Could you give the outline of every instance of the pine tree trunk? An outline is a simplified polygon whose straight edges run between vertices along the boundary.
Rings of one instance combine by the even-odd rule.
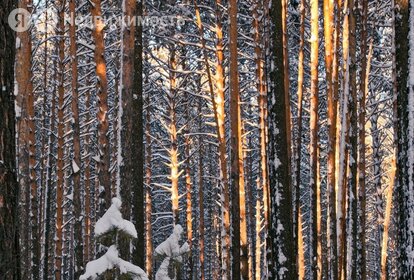
[[[91,14],[96,20],[92,32],[94,43],[95,43],[94,54],[96,69],[97,82],[96,86],[97,94],[97,104],[98,110],[97,114],[98,128],[98,143],[99,151],[98,174],[99,186],[103,188],[99,195],[102,200],[99,211],[101,217],[111,205],[111,184],[109,168],[110,164],[109,141],[108,137],[109,123],[107,116],[108,109],[108,105],[107,101],[108,97],[108,85],[106,64],[105,57],[104,26],[102,21],[101,0],[92,0],[91,10]]]
[[[199,136],[199,143],[198,167],[198,184],[199,188],[198,192],[199,202],[199,251],[200,273],[200,280],[205,280],[205,237],[204,204],[204,159],[205,161],[204,154],[204,142],[202,136]],[[198,111],[200,116],[202,116],[202,103],[200,100],[198,103]],[[199,126],[200,131],[202,127],[202,118],[200,117]]]
[[[229,8],[230,28],[229,26],[230,72],[229,82],[230,88],[230,113],[231,137],[230,168],[231,212],[231,227],[232,235],[231,242],[232,264],[231,268],[232,274],[232,279],[236,280],[241,279],[241,273],[240,268],[242,259],[241,256],[240,240],[241,236],[240,231],[241,227],[240,222],[241,216],[240,209],[241,195],[242,195],[240,186],[242,178],[240,179],[242,172],[240,172],[243,167],[240,157],[241,143],[241,120],[239,88],[238,63],[238,46],[237,41],[238,37],[237,24],[237,0],[229,0]]]
[[[64,87],[64,73],[65,43],[63,38],[64,34],[64,13],[65,1],[61,0],[58,3],[58,24],[57,33],[60,37],[58,44],[58,66],[57,73],[58,109],[57,118],[58,116],[57,158],[57,174],[56,197],[56,234],[55,257],[55,265],[54,270],[56,279],[61,279],[62,263],[63,229],[63,203],[64,181],[64,137],[64,94],[65,96]]]
[[[132,215],[137,232],[138,238],[133,241],[134,246],[132,262],[140,267],[145,267],[145,229],[144,206],[144,196],[145,192],[144,181],[144,156],[145,150],[143,144],[144,137],[143,108],[143,82],[142,78],[143,70],[143,32],[142,25],[138,25],[135,29],[134,35],[135,39],[134,48],[134,71],[133,69],[134,77],[133,90],[137,98],[132,94],[133,100],[133,114],[129,117],[133,124],[132,127],[131,132],[133,132],[132,138],[134,142],[133,148],[131,155],[133,158],[135,163],[132,170],[133,174],[133,202]],[[136,5],[135,16],[139,17],[143,15],[143,1],[138,1]]]
[[[293,218],[292,191],[289,178],[290,174],[289,158],[290,150],[288,138],[290,137],[288,126],[289,125],[286,107],[289,106],[289,100],[286,100],[286,90],[284,65],[283,52],[283,42],[282,35],[283,31],[282,16],[283,10],[280,1],[272,0],[270,8],[270,17],[272,22],[270,52],[270,63],[275,66],[270,69],[269,78],[268,98],[269,126],[269,141],[268,145],[269,169],[270,203],[271,207],[270,224],[270,237],[271,249],[267,257],[269,270],[269,279],[293,279],[297,278],[296,264],[296,256],[293,231]]]
[[[167,98],[169,103],[168,107],[169,111],[169,126],[168,131],[170,138],[170,152],[169,150],[170,161],[169,165],[170,169],[170,177],[171,185],[170,189],[171,193],[172,208],[173,220],[174,225],[179,224],[179,188],[178,184],[179,174],[178,149],[177,126],[176,106],[177,90],[177,59],[175,46],[170,45],[169,69],[170,91]]]
[[[325,59],[327,96],[328,102],[328,124],[329,128],[328,139],[328,181],[327,185],[329,210],[328,219],[328,251],[329,261],[328,266],[331,273],[331,279],[338,279],[337,249],[336,214],[336,145],[337,103],[337,96],[334,95],[333,66],[334,20],[335,12],[334,1],[330,0],[324,0],[323,8],[324,12]]]
[[[76,33],[76,26],[72,23],[69,27],[70,39],[71,73],[72,79],[71,83],[72,93],[72,101],[71,105],[73,121],[72,127],[73,129],[73,157],[72,161],[73,195],[73,202],[75,222],[74,226],[75,252],[75,278],[78,279],[82,272],[82,267],[84,267],[83,258],[83,240],[82,231],[83,225],[81,201],[81,178],[80,169],[82,165],[81,160],[80,128],[78,98],[79,100],[78,89],[78,61],[77,56]],[[69,5],[69,10],[72,16],[76,17],[76,5],[75,0],[70,0]]]
[[[349,261],[346,266],[347,273],[351,279],[358,279],[359,275],[357,274],[358,268],[357,261],[358,227],[357,229],[358,217],[358,167],[357,163],[358,157],[358,114],[357,110],[358,106],[357,93],[357,78],[356,43],[356,28],[355,5],[354,0],[350,0],[349,3],[349,59],[349,81],[344,81],[349,83],[349,117],[350,121],[349,134],[349,157],[348,166],[349,170],[347,182],[347,231],[346,240],[347,254],[347,258]]]
[[[413,168],[410,164],[408,159],[409,155],[410,141],[412,141],[409,136],[409,125],[410,121],[408,108],[410,99],[409,94],[411,89],[408,89],[409,69],[410,47],[408,38],[411,31],[409,27],[409,21],[413,22],[413,18],[410,19],[413,7],[409,6],[412,1],[404,0],[395,0],[395,39],[396,69],[397,107],[398,117],[398,137],[399,141],[397,150],[398,158],[397,168],[398,180],[397,190],[398,195],[400,228],[399,233],[399,260],[400,266],[399,279],[410,279],[414,273],[413,235],[414,236],[413,228],[409,225],[412,218],[412,207],[413,201],[412,196],[413,190],[410,189],[412,185],[409,168]]]
[[[20,263],[19,256],[20,252],[19,243],[19,227],[18,208],[19,188],[17,183],[16,166],[15,124],[14,87],[14,64],[16,44],[14,34],[5,20],[2,20],[0,24],[0,61],[0,78],[1,82],[0,107],[0,207],[0,264],[0,273],[4,280],[17,280],[21,279],[20,272]],[[15,1],[7,0],[2,2],[2,7],[0,14],[3,19],[7,18],[8,14],[16,7]]]
[[[311,251],[310,255],[313,279],[322,280],[322,262],[321,219],[321,212],[320,205],[321,201],[320,186],[318,180],[319,160],[318,156],[319,152],[318,141],[318,107],[319,103],[318,96],[318,77],[319,33],[319,23],[318,0],[311,0],[311,66],[311,85],[310,118],[310,172],[311,182],[310,180],[311,200],[311,219],[310,223],[311,227],[311,239],[310,241]]]
[[[301,183],[301,170],[302,148],[303,115],[303,101],[304,79],[304,62],[305,32],[305,16],[306,18],[305,0],[300,0],[300,35],[298,61],[298,65],[297,102],[297,130],[296,147],[295,180],[296,178],[295,187],[295,203],[294,201],[295,209],[295,236],[296,238],[295,242],[297,245],[298,250],[297,261],[298,276],[300,280],[303,280],[305,275],[304,250],[304,243],[302,230],[301,203],[301,193],[300,189]]]
[[[366,101],[369,91],[369,87],[370,61],[372,53],[371,48],[367,54],[368,48],[367,28],[368,6],[368,0],[361,0],[361,4],[362,8],[359,19],[361,38],[361,73],[358,98],[359,107],[358,116],[358,123],[359,127],[358,134],[359,135],[358,140],[359,153],[358,164],[358,211],[358,239],[360,244],[358,246],[358,266],[360,273],[361,280],[367,280],[366,232],[366,189],[365,185],[366,171],[366,155],[365,151],[366,147],[365,142],[366,132],[365,128],[366,120]]]
[[[152,279],[153,269],[153,258],[152,223],[151,214],[152,216],[152,196],[151,192],[152,160],[152,151],[151,128],[151,108],[150,103],[151,101],[148,93],[146,98],[147,102],[145,132],[146,153],[145,162],[145,221],[145,246],[146,254],[145,265],[147,274],[150,280]],[[146,83],[148,82],[146,79]]]

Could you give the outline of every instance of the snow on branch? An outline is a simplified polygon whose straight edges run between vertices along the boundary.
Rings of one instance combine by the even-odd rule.
[[[96,260],[89,262],[86,266],[86,270],[85,274],[81,275],[79,279],[80,280],[96,279],[99,276],[103,274],[107,271],[117,268],[120,270],[121,274],[129,274],[133,280],[148,280],[146,273],[139,267],[132,264],[124,260],[119,257],[119,253],[116,246],[112,245],[108,250],[105,255]]]
[[[134,226],[130,221],[123,219],[120,211],[122,204],[121,200],[118,198],[113,198],[111,207],[107,210],[105,214],[98,220],[95,226],[95,232],[96,236],[100,236],[114,229],[117,229],[122,231],[134,238],[137,238],[137,232]]]

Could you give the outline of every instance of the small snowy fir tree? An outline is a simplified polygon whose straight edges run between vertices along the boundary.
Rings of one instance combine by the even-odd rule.
[[[79,280],[100,279],[107,276],[107,272],[116,270],[120,272],[118,274],[129,277],[126,279],[139,280],[148,280],[148,276],[146,274],[141,268],[130,263],[120,258],[118,250],[116,245],[111,245],[105,254],[98,259],[92,261],[87,264],[85,273],[80,276]],[[95,234],[97,238],[104,238],[105,242],[109,240],[116,241],[119,234],[124,234],[131,238],[137,238],[137,232],[133,224],[129,221],[123,219],[120,211],[122,203],[120,199],[117,198],[113,198],[111,207],[106,212],[97,222],[95,226]]]
[[[162,243],[155,249],[155,257],[162,261],[162,262],[156,274],[156,280],[176,280],[176,269],[182,262],[182,256],[190,251],[188,243],[186,241],[180,248],[179,242],[182,237],[183,229],[180,225],[176,225],[173,230],[173,233]]]

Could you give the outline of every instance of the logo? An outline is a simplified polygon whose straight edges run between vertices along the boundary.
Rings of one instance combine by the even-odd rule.
[[[11,29],[17,32],[23,32],[27,31],[30,27],[31,23],[31,14],[25,9],[17,8],[19,9],[14,9],[10,14],[8,18],[8,22]]]

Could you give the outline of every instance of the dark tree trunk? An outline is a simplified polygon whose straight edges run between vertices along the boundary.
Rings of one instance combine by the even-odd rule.
[[[7,280],[12,280],[20,279],[19,259],[19,255],[18,212],[17,214],[19,192],[16,174],[16,157],[15,134],[14,87],[15,35],[8,25],[6,20],[9,14],[16,5],[15,1],[11,0],[2,1],[2,7],[0,10],[0,18],[2,19],[0,23],[0,274],[2,279]]]
[[[413,229],[409,226],[410,210],[409,206],[414,202],[409,201],[409,180],[408,161],[409,135],[408,137],[409,124],[408,109],[409,89],[407,85],[409,72],[408,71],[409,67],[408,63],[409,57],[409,43],[408,39],[409,31],[409,13],[410,9],[408,0],[395,0],[395,5],[396,9],[395,20],[396,75],[397,99],[398,131],[398,137],[399,141],[397,151],[398,157],[397,166],[398,182],[397,186],[398,200],[400,212],[399,217],[399,226],[400,232],[399,237],[400,259],[399,261],[400,265],[399,279],[410,279],[414,273],[414,269],[412,262],[411,250],[409,245],[413,242],[410,238],[413,233]]]
[[[269,63],[273,65],[270,70],[268,94],[269,124],[268,162],[269,168],[270,204],[271,208],[270,223],[270,236],[269,240],[271,244],[267,258],[270,263],[268,264],[270,272],[269,279],[297,279],[296,266],[296,256],[293,231],[293,215],[292,192],[289,176],[290,176],[289,155],[290,148],[288,145],[289,132],[286,112],[286,108],[289,104],[285,92],[287,89],[285,86],[282,32],[283,34],[282,15],[282,5],[281,1],[273,0],[270,10],[270,14],[272,23],[271,46],[271,54]]]

